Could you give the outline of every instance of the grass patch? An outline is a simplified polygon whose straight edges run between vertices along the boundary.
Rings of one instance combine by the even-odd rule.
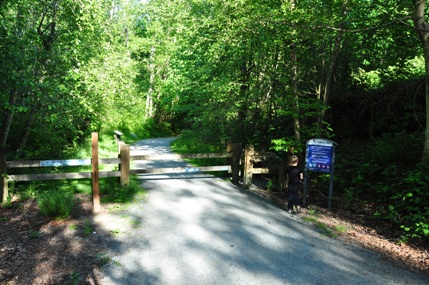
[[[29,238],[32,239],[38,238],[40,236],[40,232],[39,231],[35,231],[33,230],[29,232]]]
[[[337,225],[339,226],[335,226],[334,228],[336,232],[341,233],[345,233],[349,230],[346,229],[348,228],[342,225]]]
[[[75,231],[79,228],[78,227],[76,224],[71,224],[69,227],[70,230]]]
[[[80,273],[75,271],[73,271],[73,272],[69,277],[69,278],[66,283],[68,285],[77,285],[81,283],[82,279],[82,277]]]
[[[83,228],[83,232],[84,236],[89,236],[94,230],[90,220],[89,219],[85,219]]]
[[[59,219],[64,219],[69,217],[73,207],[74,203],[73,194],[59,190],[56,191],[47,191],[39,195],[37,199],[40,212],[44,215],[54,218]]]
[[[112,260],[110,256],[108,254],[104,253],[101,253],[97,255],[97,263],[99,266],[103,266],[109,264]]]
[[[316,210],[310,208],[308,211],[307,215],[302,217],[302,218],[305,222],[313,224],[323,235],[330,237],[335,239],[339,237],[339,234],[346,233],[348,228],[342,225],[337,225],[332,227],[320,222],[317,216],[318,214]]]
[[[114,235],[118,235],[122,233],[122,232],[124,232],[119,229],[115,229],[110,232]]]
[[[302,219],[306,222],[311,223],[315,223],[317,222],[317,218],[315,217],[308,216],[304,216]]]
[[[314,224],[321,232],[322,234],[332,238],[338,238],[338,234],[335,231],[335,230],[324,224],[318,221],[317,220]]]
[[[135,198],[139,198],[143,197],[146,193],[144,189],[140,187],[140,181],[134,176],[132,176],[129,185],[125,186],[120,185],[117,178],[109,178],[103,179],[103,183],[100,183],[100,191],[103,196],[101,201],[105,203],[109,203],[113,202],[118,203],[127,203],[132,202]]]

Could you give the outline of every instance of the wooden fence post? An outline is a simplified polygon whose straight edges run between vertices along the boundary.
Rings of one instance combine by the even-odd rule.
[[[2,182],[3,180],[1,187],[2,185],[2,200],[1,200],[3,203],[7,201],[8,193],[8,181],[7,176],[3,176],[5,177],[2,177]]]
[[[130,181],[130,149],[129,145],[125,144],[121,144],[120,152],[121,164],[120,170],[121,174],[120,180],[121,184],[121,186],[125,186],[129,185]]]
[[[93,203],[93,212],[96,213],[100,211],[100,204],[99,183],[99,179],[98,158],[98,133],[93,131],[92,136],[92,181]]]
[[[232,182],[237,184],[239,183],[240,169],[240,163],[242,151],[242,147],[241,144],[234,143],[233,147],[232,162],[231,166],[232,172]]]
[[[125,142],[121,141],[117,141],[118,151],[118,158],[121,158],[121,149],[122,145],[125,145]],[[121,171],[121,163],[119,163],[118,166],[118,171]]]
[[[5,202],[7,201],[8,193],[8,184],[7,175],[6,156],[5,149],[4,147],[0,147],[0,175],[2,175],[0,182],[0,196],[1,200],[0,202]]]
[[[284,190],[285,190],[286,182],[286,163],[285,161],[281,161],[279,167],[278,184],[278,188],[280,192]]]
[[[245,145],[245,149],[244,168],[243,187],[245,189],[251,188],[250,187],[252,183],[253,169],[253,164],[251,161],[251,159],[254,154],[254,146],[252,145]]]
[[[231,142],[227,142],[226,149],[226,153],[233,155],[231,154],[233,154],[234,144]],[[226,164],[231,166],[231,172],[228,173],[232,173],[233,158],[231,157],[227,157],[226,160]]]

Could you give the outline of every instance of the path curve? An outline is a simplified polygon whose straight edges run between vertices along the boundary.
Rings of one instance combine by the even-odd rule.
[[[123,222],[107,249],[112,262],[104,267],[102,284],[110,285],[115,284],[185,285],[204,284],[208,285],[229,284],[239,285],[316,284],[428,284],[427,277],[398,267],[376,254],[341,239],[333,239],[323,236],[312,226],[306,223],[298,216],[294,216],[264,199],[241,189],[227,181],[209,175],[196,173],[189,175],[184,174],[168,175],[141,175],[142,187],[148,190],[147,196],[139,199],[125,210],[111,214],[116,216],[116,221],[128,221],[125,227]],[[131,154],[158,154],[169,153],[169,144],[174,138],[142,140],[131,147]],[[150,166],[159,167],[166,163],[166,167],[177,167],[187,165],[183,161],[155,162]],[[147,167],[149,163],[140,163],[137,167]],[[111,229],[119,226],[110,224]]]

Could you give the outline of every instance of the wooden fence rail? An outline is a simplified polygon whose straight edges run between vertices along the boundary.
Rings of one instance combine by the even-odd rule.
[[[66,167],[92,165],[92,171],[82,172],[49,173],[37,174],[16,174],[4,175],[3,186],[3,203],[8,195],[8,182],[17,181],[51,180],[68,179],[92,179],[93,205],[93,211],[98,212],[100,208],[99,187],[98,178],[119,177],[122,186],[128,185],[130,179],[130,175],[149,173],[156,174],[198,172],[210,172],[223,171],[231,173],[233,183],[239,183],[240,176],[242,176],[243,182],[243,188],[249,188],[252,183],[252,178],[253,174],[269,174],[271,169],[265,168],[253,168],[254,161],[258,159],[254,152],[254,148],[250,145],[244,146],[244,157],[242,156],[243,150],[240,145],[227,146],[228,153],[182,154],[140,155],[130,155],[130,146],[123,143],[118,146],[119,153],[118,158],[98,158],[98,133],[92,133],[92,159],[46,160],[18,161],[6,161],[6,169],[15,168]],[[163,160],[194,159],[198,158],[226,158],[228,164],[224,165],[193,167],[157,168],[135,169],[131,169],[131,161]],[[120,167],[118,171],[98,171],[99,165],[108,165],[111,164],[116,164]],[[279,187],[284,187],[283,171],[280,171],[279,180]]]

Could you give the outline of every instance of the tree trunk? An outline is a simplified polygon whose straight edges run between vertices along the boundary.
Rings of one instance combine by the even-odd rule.
[[[342,36],[338,35],[335,40],[334,50],[331,56],[329,69],[328,70],[325,85],[324,91],[322,94],[322,98],[323,106],[320,115],[318,119],[318,132],[319,136],[322,135],[323,123],[326,119],[326,109],[329,105],[334,77],[337,65],[337,60],[339,56],[340,52],[340,45],[342,40]]]
[[[294,123],[294,134],[297,147],[300,144],[301,140],[299,113],[299,102],[298,85],[298,81],[297,60],[295,51],[295,47],[293,47],[292,55],[291,60],[292,64],[292,68],[291,73],[292,71],[291,81],[294,103],[294,109],[296,113],[293,119]]]
[[[10,92],[9,107],[5,112],[3,120],[1,125],[0,140],[0,176],[1,174],[0,181],[0,202],[5,202],[7,194],[4,190],[5,190],[5,184],[4,186],[5,181],[4,176],[7,172],[6,163],[6,145],[13,116],[14,112],[14,108],[17,100],[18,94],[19,93],[14,90]]]
[[[332,54],[330,58],[330,63],[326,78],[324,90],[322,94],[322,98],[323,106],[320,115],[318,119],[318,135],[321,136],[323,128],[323,121],[326,121],[326,109],[329,105],[329,101],[331,96],[332,88],[333,83],[337,65],[337,61],[340,55],[341,49],[341,44],[343,35],[340,31],[335,39],[334,48]],[[344,0],[342,8],[342,14],[344,20],[346,16],[348,0]],[[342,21],[339,26],[340,30],[343,26]]]
[[[247,143],[251,143],[251,137],[248,132],[249,131],[248,118],[248,110],[249,104],[248,99],[250,71],[249,69],[250,63],[246,62],[241,63],[239,79],[240,85],[239,97],[237,101],[238,107],[237,113],[238,113],[236,128],[234,130],[234,135],[233,139],[237,142],[245,144]]]
[[[18,96],[18,92],[16,90],[12,90],[10,93],[9,104],[9,108],[5,111],[1,130],[0,139],[0,147],[1,147],[5,148],[9,133],[11,124],[13,119],[14,111],[14,110]]]
[[[154,61],[155,53],[155,47],[152,47],[150,52],[148,68],[150,78],[149,79],[149,88],[147,94],[145,110],[145,117],[146,119],[154,117],[153,116],[153,104],[154,106],[153,99],[154,88],[155,74],[155,65]]]
[[[34,107],[31,110],[31,112],[28,120],[27,121],[24,133],[21,139],[20,144],[17,150],[18,157],[19,156],[20,156],[25,148],[30,132],[32,126],[34,121],[34,118],[37,112],[38,108]]]
[[[291,63],[292,67],[291,70],[291,83],[292,97],[294,101],[294,109],[295,113],[293,119],[294,130],[294,134],[296,146],[299,146],[301,142],[301,128],[299,116],[299,105],[298,82],[298,64],[296,52],[296,47],[294,41],[291,46]],[[292,3],[291,10],[295,10],[296,0],[293,0]],[[292,34],[297,36],[297,33],[295,27],[292,27]]]
[[[414,0],[414,6],[413,21],[418,34],[422,44],[425,63],[426,76],[425,83],[426,113],[426,119],[425,138],[422,158],[422,162],[429,163],[429,27],[428,23],[425,18],[425,14],[424,14],[426,6],[426,0]]]

